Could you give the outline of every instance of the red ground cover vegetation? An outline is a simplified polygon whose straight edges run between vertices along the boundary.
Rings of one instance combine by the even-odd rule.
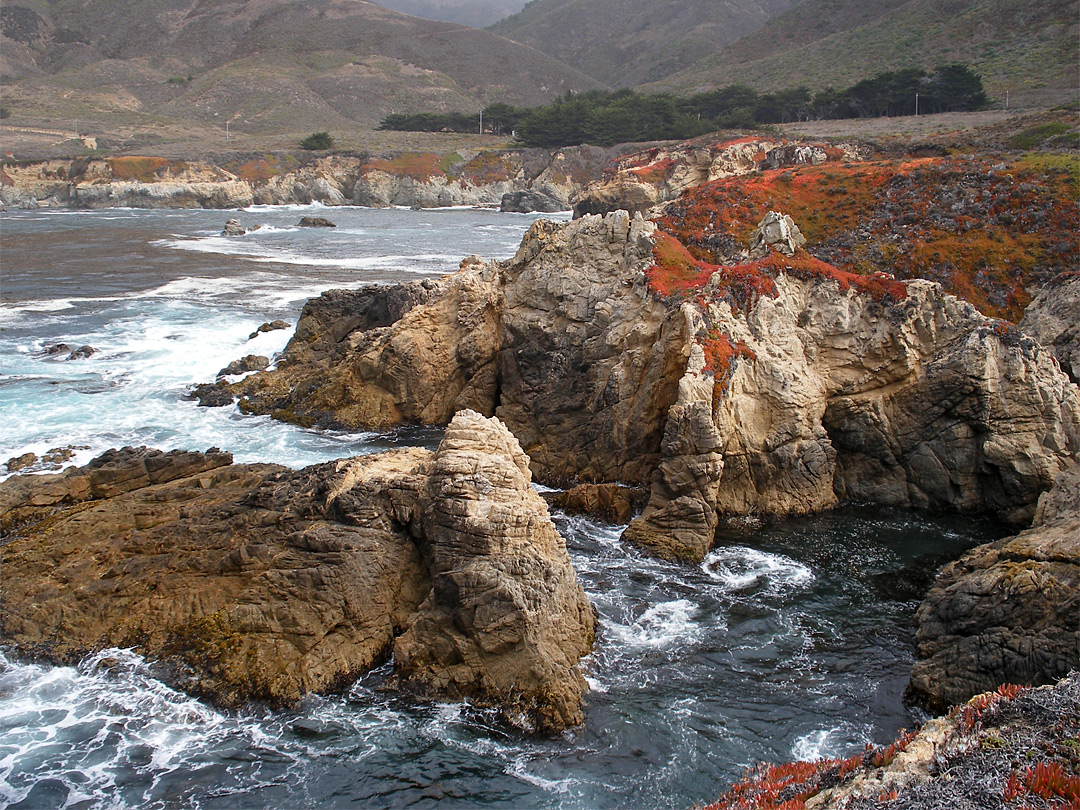
[[[1067,169],[1012,160],[1011,164],[976,158],[921,158],[800,166],[717,180],[694,188],[672,203],[657,224],[680,240],[696,259],[721,264],[745,246],[758,222],[769,209],[790,214],[808,239],[810,254],[844,272],[862,276],[883,270],[901,279],[928,278],[976,305],[984,314],[1016,321],[1031,298],[1026,288],[1063,271],[1074,270],[1080,260],[1080,205],[1076,180]]]

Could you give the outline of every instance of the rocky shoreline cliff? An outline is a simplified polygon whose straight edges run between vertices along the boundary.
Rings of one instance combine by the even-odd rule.
[[[553,150],[531,149],[462,150],[449,153],[401,152],[380,156],[266,154],[234,155],[208,159],[174,160],[150,155],[19,162],[9,160],[0,165],[0,203],[11,208],[105,208],[109,207],[233,209],[254,205],[302,204],[431,207],[464,205],[494,207],[516,212],[569,210],[584,187],[600,177],[611,159],[637,149],[637,145],[607,148],[584,146]]]

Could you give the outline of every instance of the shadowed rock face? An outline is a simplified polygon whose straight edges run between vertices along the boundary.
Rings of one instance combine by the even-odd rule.
[[[1038,497],[1071,462],[1080,444],[1080,395],[1044,348],[1001,322],[989,319],[929,281],[892,282],[888,296],[854,284],[841,273],[798,252],[735,268],[765,291],[736,305],[722,271],[685,295],[660,296],[652,284],[658,269],[652,224],[621,211],[562,224],[536,222],[508,263],[466,259],[457,273],[436,282],[325,295],[309,304],[278,368],[227,387],[244,409],[293,421],[351,428],[446,422],[462,407],[500,417],[530,455],[533,473],[545,483],[616,482],[652,488],[649,504],[625,537],[660,556],[700,561],[710,546],[718,514],[802,515],[852,500],[996,514],[1019,526],[1032,517]]]
[[[917,612],[918,660],[913,668],[910,686],[912,695],[940,709],[1003,683],[1051,684],[1080,666],[1080,464],[1061,474],[1054,488],[1041,498],[1034,527],[1013,537],[978,547],[943,569]]]
[[[228,454],[113,450],[86,466],[57,476],[17,477],[0,484],[4,541],[2,638],[23,655],[71,664],[89,652],[113,646],[137,648],[169,683],[229,708],[254,700],[287,705],[307,693],[340,689],[389,655],[403,632],[398,661],[403,683],[435,699],[471,698],[503,708],[508,720],[526,728],[553,731],[581,722],[584,684],[577,662],[592,645],[594,617],[546,508],[529,486],[528,459],[502,425],[473,413],[455,419],[438,454],[415,448],[332,462],[294,471],[271,465],[232,465]],[[453,624],[439,629],[443,615]]]

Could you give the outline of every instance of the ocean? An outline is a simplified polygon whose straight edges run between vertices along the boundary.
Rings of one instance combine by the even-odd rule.
[[[717,547],[700,567],[654,561],[619,543],[620,527],[554,512],[583,586],[601,615],[597,645],[583,665],[590,685],[585,725],[553,739],[531,737],[500,725],[492,712],[465,704],[417,703],[384,690],[389,664],[363,677],[344,694],[308,698],[296,710],[222,712],[165,687],[133,651],[105,650],[70,668],[30,664],[3,650],[0,659],[0,808],[596,808],[683,808],[715,798],[753,762],[847,756],[888,740],[925,718],[901,700],[914,653],[914,612],[936,566],[1000,532],[989,522],[851,505],[823,515],[779,522],[736,520],[722,525]],[[284,206],[232,212],[188,210],[17,211],[0,214],[0,459],[68,447],[80,465],[111,446],[230,450],[238,462],[271,461],[294,467],[404,444],[438,445],[438,428],[415,428],[386,433],[309,430],[239,413],[236,408],[200,409],[184,395],[239,356],[280,352],[292,330],[249,336],[265,320],[295,321],[305,301],[326,289],[433,277],[454,270],[464,256],[510,257],[535,216],[468,209],[412,210]],[[72,360],[46,350],[59,343],[96,349],[89,358]],[[241,237],[218,235],[230,215],[260,229]],[[335,229],[297,228],[301,215],[325,216],[338,223]]]

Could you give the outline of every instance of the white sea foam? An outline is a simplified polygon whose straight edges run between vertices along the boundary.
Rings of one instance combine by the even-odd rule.
[[[688,599],[678,599],[650,605],[633,623],[623,624],[612,621],[608,628],[612,634],[624,644],[637,648],[663,648],[679,643],[692,642],[701,635],[701,627],[695,620],[697,606]]]
[[[801,587],[813,581],[814,576],[810,568],[784,555],[770,553],[742,546],[732,546],[717,549],[707,555],[701,567],[708,576],[728,591],[744,591],[760,587],[772,592]]]

